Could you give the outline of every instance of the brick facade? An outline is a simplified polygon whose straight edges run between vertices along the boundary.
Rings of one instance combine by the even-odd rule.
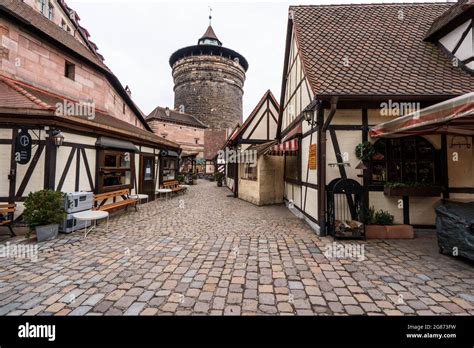
[[[204,146],[204,129],[195,127],[171,123],[172,122],[165,122],[157,120],[151,120],[147,122],[155,134],[177,143],[181,146],[184,154],[196,153],[200,154],[196,158],[203,158]]]
[[[63,95],[76,100],[94,102],[96,108],[103,110],[115,117],[143,129],[143,125],[137,118],[135,114],[123,100],[104,75],[79,61],[74,57],[46,42],[39,39],[17,26],[0,18],[0,73],[7,77],[27,82],[35,86],[59,95]],[[75,76],[74,80],[65,77],[65,61],[75,64]]]

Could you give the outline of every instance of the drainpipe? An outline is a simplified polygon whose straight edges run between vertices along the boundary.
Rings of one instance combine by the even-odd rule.
[[[324,111],[323,107],[318,117],[319,124],[322,125],[318,130],[319,145],[319,161],[318,190],[319,195],[318,206],[319,215],[318,220],[320,228],[320,236],[327,236],[326,229],[326,172],[327,168],[326,163],[326,145],[327,141],[326,132],[335,114],[337,109],[338,97],[331,97],[331,107],[327,118],[324,122]]]

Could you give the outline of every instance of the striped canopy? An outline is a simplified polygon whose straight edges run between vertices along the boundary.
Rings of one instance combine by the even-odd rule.
[[[372,138],[391,138],[415,135],[444,134],[449,134],[465,136],[474,136],[474,92],[472,92],[446,101],[415,112],[375,126],[370,129],[369,133]]]
[[[285,155],[292,156],[296,156],[297,154],[299,145],[298,144],[298,139],[293,139],[282,143],[283,144],[276,144],[274,145],[270,148],[269,149],[267,153],[268,155],[277,156],[281,156]]]

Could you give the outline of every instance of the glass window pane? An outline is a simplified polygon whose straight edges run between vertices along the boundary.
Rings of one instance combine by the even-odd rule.
[[[416,158],[417,150],[417,146],[416,139],[414,138],[407,138],[403,139],[403,154],[405,159],[415,160]]]
[[[401,182],[402,180],[402,169],[401,162],[399,161],[392,161],[389,163],[389,167],[388,169],[389,173],[388,177],[388,181],[393,182]]]
[[[391,159],[396,159],[398,160],[402,158],[402,147],[400,139],[392,139],[391,144]]]
[[[405,162],[403,168],[403,170],[402,179],[404,183],[409,184],[416,183],[417,175],[417,166],[416,162]]]
[[[114,154],[107,154],[105,155],[104,166],[107,167],[117,167],[117,156]]]
[[[145,171],[144,176],[144,180],[147,181],[153,180],[153,161],[150,159],[145,159],[144,168]]]
[[[386,169],[386,162],[384,161],[375,161],[373,162],[372,171],[372,181],[381,182],[385,182],[387,178]]]
[[[433,184],[434,182],[434,166],[433,162],[419,162],[418,165],[418,175],[417,182],[418,182],[422,184]]]

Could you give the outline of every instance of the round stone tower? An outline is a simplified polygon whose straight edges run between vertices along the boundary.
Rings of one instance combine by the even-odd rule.
[[[204,35],[198,40],[198,44],[180,49],[171,55],[169,63],[172,69],[175,97],[174,103],[176,109],[191,114],[197,118],[211,129],[220,129],[231,128],[242,121],[242,106],[243,88],[245,80],[245,75],[248,68],[248,62],[242,55],[230,49],[223,47],[221,43],[210,24]]]

